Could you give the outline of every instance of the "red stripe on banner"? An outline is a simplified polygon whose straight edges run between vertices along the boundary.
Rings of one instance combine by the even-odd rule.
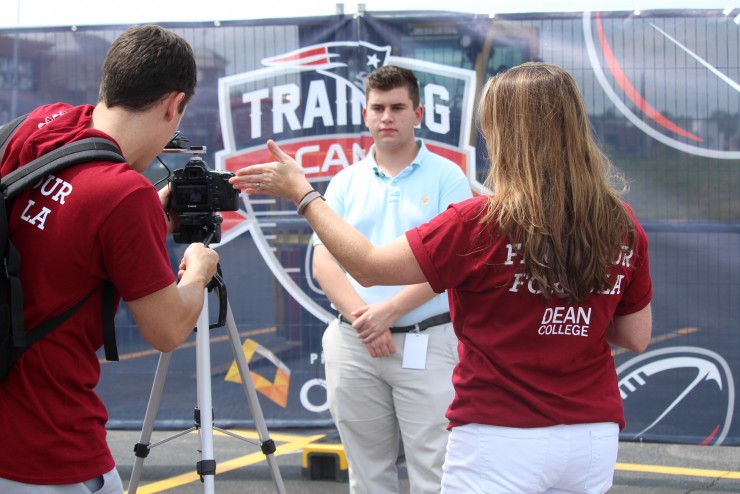
[[[304,169],[308,180],[316,180],[329,179],[343,168],[349,166],[364,156],[372,144],[372,139],[369,135],[365,136],[358,136],[349,137],[315,136],[302,141],[284,142],[277,141],[282,150],[294,158]],[[275,161],[274,157],[265,146],[240,153],[226,159],[226,169],[232,171],[255,164]]]
[[[618,85],[632,102],[644,113],[664,128],[682,136],[699,142],[703,142],[702,138],[680,127],[671,121],[650,105],[639,93],[631,83],[619,64],[606,38],[601,21],[600,14],[596,12],[596,22],[604,56],[607,62],[608,66]]]
[[[321,66],[329,63],[330,61],[327,56],[327,58],[324,58],[309,62],[304,62],[300,64],[303,66]]]
[[[429,141],[425,141],[427,148],[432,152],[448,159],[456,163],[467,175],[467,155],[459,150],[438,146]]]
[[[700,442],[699,445],[707,445],[711,444],[714,439],[719,431],[719,425],[720,424],[716,425],[714,429],[709,436]]]
[[[274,58],[270,61],[273,63],[283,63],[287,62],[300,60],[318,55],[327,55],[327,49],[323,47],[316,48],[302,51],[288,56],[278,58]],[[319,63],[328,63],[328,57],[324,59]],[[314,65],[320,62],[313,62],[306,65]]]
[[[282,150],[295,159],[304,169],[306,176],[309,180],[318,180],[329,179],[344,168],[363,158],[369,150],[373,142],[371,136],[366,135],[344,137],[324,136],[315,136],[306,140],[290,142],[277,142]],[[266,147],[254,149],[229,157],[225,160],[226,170],[234,171],[255,164],[276,161]],[[429,141],[425,142],[430,151],[445,157],[456,163],[464,172],[468,168],[467,155],[459,150],[439,146]]]

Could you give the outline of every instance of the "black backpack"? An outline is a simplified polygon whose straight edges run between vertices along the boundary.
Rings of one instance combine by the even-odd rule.
[[[44,155],[0,178],[0,256],[3,264],[0,268],[0,381],[6,377],[15,361],[27,348],[64,322],[87,301],[89,294],[72,308],[47,320],[26,332],[23,316],[23,298],[19,273],[21,258],[9,235],[8,215],[12,207],[12,199],[44,177],[69,166],[93,161],[124,162],[125,160],[116,146],[105,138],[88,138],[62,146]],[[114,287],[110,281],[104,281],[103,286],[103,336],[106,359],[118,361],[114,323]],[[0,161],[10,138],[27,116],[23,115],[0,128]]]

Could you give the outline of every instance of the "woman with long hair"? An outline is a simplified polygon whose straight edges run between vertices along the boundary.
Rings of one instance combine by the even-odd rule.
[[[447,413],[450,431],[442,483],[444,493],[603,493],[611,486],[617,454],[619,430],[624,427],[624,415],[610,343],[637,352],[644,351],[650,339],[652,287],[649,270],[647,237],[630,208],[620,199],[622,181],[595,143],[583,100],[574,77],[559,67],[543,63],[527,63],[492,77],[483,89],[478,109],[481,134],[485,137],[491,166],[485,185],[493,192],[451,206],[436,218],[384,246],[375,246],[331,212],[306,180],[301,167],[270,140],[267,145],[278,161],[244,168],[231,180],[236,188],[291,198],[336,259],[361,283],[369,286],[428,282],[436,292],[448,291],[453,324],[459,340],[460,361],[452,377],[456,393]]]

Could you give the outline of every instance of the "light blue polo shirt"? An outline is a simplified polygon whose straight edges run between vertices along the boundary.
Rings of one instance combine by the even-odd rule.
[[[366,158],[340,171],[330,182],[325,195],[327,203],[336,213],[360,231],[375,245],[382,246],[402,235],[407,231],[428,221],[446,209],[449,204],[460,202],[472,197],[471,189],[467,178],[459,166],[453,162],[429,151],[422,140],[418,139],[419,152],[413,162],[394,177],[384,174],[379,168],[374,157],[376,146],[372,146]],[[447,293],[442,293],[398,319],[394,325],[399,326],[411,325],[430,317],[449,311]],[[386,286],[364,287],[347,274],[354,288],[362,299],[368,304],[387,300],[401,290],[403,286]],[[314,246],[322,243],[314,234]]]

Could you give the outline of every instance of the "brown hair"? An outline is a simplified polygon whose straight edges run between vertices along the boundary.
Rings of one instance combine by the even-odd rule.
[[[194,94],[197,81],[197,69],[192,49],[184,39],[170,31],[155,25],[144,25],[130,28],[117,38],[110,47],[107,53],[103,69],[103,77],[98,98],[109,107],[121,106],[130,110],[143,111],[173,91],[184,92],[185,96],[178,109],[182,112]]]
[[[480,129],[486,141],[491,167],[485,184],[492,192],[482,222],[498,222],[500,233],[521,247],[525,274],[536,282],[546,300],[555,292],[571,303],[585,300],[592,291],[606,290],[613,282],[609,277],[610,268],[619,257],[624,243],[633,248],[635,225],[620,198],[619,184],[626,191],[626,184],[596,144],[583,100],[574,77],[559,67],[543,63],[526,63],[490,78],[483,90],[478,108]]]
[[[372,90],[383,91],[387,91],[401,87],[407,87],[409,94],[414,110],[420,105],[420,91],[417,79],[412,71],[401,67],[390,65],[386,65],[378,68],[370,73],[366,81],[366,99]]]

